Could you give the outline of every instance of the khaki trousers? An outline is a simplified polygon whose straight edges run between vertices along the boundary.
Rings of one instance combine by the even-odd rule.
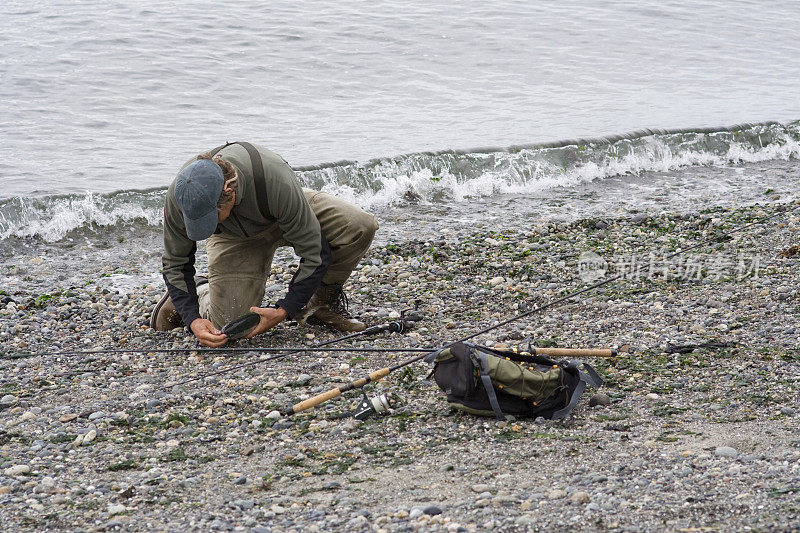
[[[282,232],[276,223],[255,236],[247,238],[224,234],[214,234],[206,242],[209,275],[207,283],[197,288],[201,315],[220,328],[232,320],[248,312],[253,305],[261,307],[274,253],[279,246],[290,246],[282,237]],[[321,281],[325,284],[343,284],[348,278],[368,250],[378,226],[374,216],[353,205],[324,192],[303,189],[304,194],[319,222],[322,230],[330,246],[332,257],[331,264]]]

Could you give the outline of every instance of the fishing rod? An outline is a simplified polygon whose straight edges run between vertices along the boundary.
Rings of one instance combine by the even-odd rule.
[[[432,354],[425,355],[423,354],[409,359],[393,366],[383,368],[345,385],[330,390],[286,408],[283,415],[289,416],[318,405],[339,396],[344,392],[360,388],[371,382],[384,378],[392,372],[421,360],[431,357]],[[550,308],[563,304],[575,297],[608,284],[622,278],[622,274],[618,274],[579,290],[541,305],[529,311],[508,319],[452,342],[439,349],[436,353],[513,322]],[[734,233],[765,222],[778,216],[787,214],[800,209],[800,205],[787,210],[784,210],[756,221],[733,229],[702,241],[689,247],[681,249],[667,256],[667,260],[690,251],[727,237]],[[537,348],[537,352],[541,354],[547,353],[541,348]],[[560,356],[565,355],[562,351]]]
[[[278,353],[286,351],[286,347],[265,348],[259,347],[251,348],[189,348],[155,349],[142,348],[138,349],[116,349],[81,351],[71,351],[47,353],[25,353],[0,356],[0,360],[5,359],[9,360],[36,357],[117,354],[136,353],[203,353],[210,354],[219,353],[224,354],[233,353]],[[401,353],[437,351],[437,348],[340,348],[318,347],[313,346],[305,348],[292,348],[295,353],[316,352],[396,352]]]
[[[287,407],[284,411],[284,416],[290,416],[311,408],[339,396],[345,392],[363,387],[369,383],[380,380],[394,371],[431,356],[433,354],[423,354],[394,365],[380,369],[349,383],[329,390],[316,396]],[[556,348],[534,348],[534,354],[542,354],[558,356],[583,357],[613,357],[618,355],[618,351],[614,349],[578,349]],[[456,342],[435,351],[436,354],[457,343]]]
[[[374,335],[385,331],[401,333],[413,327],[422,317],[414,308],[412,313],[407,313],[413,309],[402,310],[400,319],[381,325],[373,326],[362,331],[353,333],[327,342],[308,347],[298,348],[291,348],[292,353],[317,352],[429,352],[437,350],[433,348],[322,348],[334,342],[338,342],[359,336]],[[222,347],[220,348],[139,348],[117,349],[82,350],[63,351],[48,353],[26,353],[0,357],[0,359],[17,359],[44,356],[67,355],[65,356],[137,353],[188,353],[192,352],[203,353],[280,353],[290,348],[248,347]],[[226,328],[248,316],[244,315],[229,323]]]
[[[350,334],[317,344],[314,348],[322,347],[347,340],[357,337],[376,334],[383,332],[401,333],[412,328],[414,324],[422,319],[422,315],[416,312],[416,309],[402,311],[400,319],[386,324],[369,327],[363,331]],[[217,371],[208,373],[176,383],[170,384],[172,386],[178,386],[252,366],[262,362],[267,362],[277,360],[295,354],[314,350],[302,348],[304,349],[294,349],[265,359],[261,359],[240,364]],[[427,355],[436,350],[423,349]],[[418,307],[419,300],[415,303]],[[408,311],[415,311],[409,314]]]
[[[67,351],[48,353],[23,353],[0,356],[0,359],[18,359],[35,357],[56,356],[93,355],[139,353],[199,353],[204,354],[225,353],[280,353],[286,351],[286,347],[253,347],[251,348],[178,348],[156,349],[141,348],[135,349],[111,349],[76,351]],[[438,348],[338,348],[312,346],[304,348],[293,348],[294,353],[327,352],[335,352],[370,353],[374,352],[391,353],[428,353],[438,351]],[[533,355],[568,356],[573,356],[573,349],[561,348],[533,348]],[[582,350],[581,356],[612,357],[617,355],[616,350],[610,349],[597,349],[593,350]]]

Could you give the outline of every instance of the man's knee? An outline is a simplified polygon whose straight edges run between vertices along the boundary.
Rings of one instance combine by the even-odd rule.
[[[200,301],[202,315],[220,328],[229,322],[249,312],[251,307],[261,305],[264,294],[265,279],[261,277],[240,276],[236,277],[227,276],[223,281],[212,274],[209,280],[208,287]]]
[[[370,243],[372,240],[379,227],[376,218],[371,214],[360,210],[358,216],[353,217],[350,222],[352,232],[355,236],[354,241]]]
[[[223,302],[222,305],[217,305],[212,301],[204,313],[204,317],[211,321],[216,327],[220,329],[233,320],[249,312],[251,307],[255,305],[242,305],[235,303],[227,302]]]

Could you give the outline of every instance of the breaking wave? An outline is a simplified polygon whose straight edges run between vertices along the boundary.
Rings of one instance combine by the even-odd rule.
[[[666,130],[646,130],[623,135],[496,148],[415,153],[361,162],[347,161],[294,168],[305,186],[330,192],[366,208],[377,208],[410,201],[425,202],[461,201],[466,198],[505,193],[527,193],[560,186],[570,186],[614,176],[652,171],[667,171],[694,165],[723,165],[800,157],[800,120],[786,124],[774,123],[748,124],[716,129]],[[136,221],[155,227],[160,224],[165,188],[141,191],[129,190],[115,193],[34,197],[15,197],[0,201],[0,239],[37,236],[47,241],[57,241],[74,229],[106,227]]]

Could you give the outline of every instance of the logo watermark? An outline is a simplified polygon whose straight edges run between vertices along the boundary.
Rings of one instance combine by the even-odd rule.
[[[607,261],[598,254],[591,251],[585,251],[580,254],[578,262],[578,270],[580,279],[585,282],[590,283],[598,281],[606,276],[608,265]]]
[[[646,254],[623,254],[615,255],[608,261],[596,253],[589,251],[580,254],[578,261],[578,275],[583,282],[592,283],[600,280],[607,275],[619,276],[625,279],[698,280],[708,279],[716,281],[724,279],[734,279],[738,281],[747,278],[758,279],[761,266],[761,256],[757,254],[737,254],[723,253],[692,256],[660,256],[653,252]]]

